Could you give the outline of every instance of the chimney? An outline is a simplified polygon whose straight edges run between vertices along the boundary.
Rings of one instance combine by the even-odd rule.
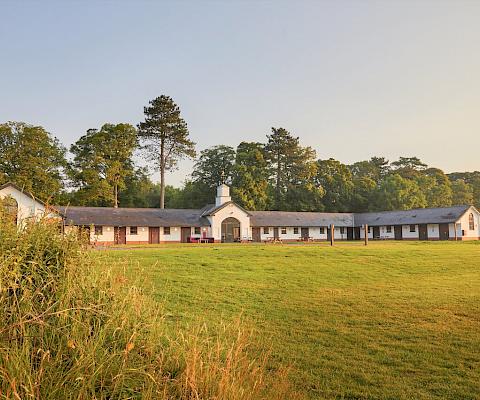
[[[229,192],[229,186],[225,185],[226,184],[222,184],[217,187],[217,194],[216,199],[215,206],[218,207],[232,200],[231,199]]]

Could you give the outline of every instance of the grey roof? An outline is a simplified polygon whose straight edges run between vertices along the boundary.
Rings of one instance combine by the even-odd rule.
[[[65,217],[66,224],[80,225],[125,226],[183,226],[194,227],[209,226],[210,224],[208,220],[202,216],[202,210],[196,209],[167,209],[145,208],[122,208],[100,207],[79,207],[70,206],[66,207],[56,207]]]
[[[373,226],[398,225],[423,224],[434,223],[452,223],[457,221],[471,206],[466,205],[458,206],[439,208],[433,208],[415,209],[404,211],[389,211],[365,213],[355,213],[355,225],[360,226],[366,224]]]
[[[300,212],[278,211],[250,211],[251,226],[260,227],[281,227],[299,227],[303,226],[307,227],[324,226],[328,226],[332,224],[336,226],[342,226],[346,227],[353,226],[354,218],[352,213],[334,213],[312,212]]]
[[[416,209],[404,211],[390,211],[363,213],[335,213],[313,212],[265,211],[249,211],[251,226],[258,227],[303,227],[328,226],[332,224],[341,227],[361,226],[365,224],[372,226],[419,224],[438,223],[450,223],[455,222],[471,207],[467,205],[453,207]],[[230,203],[217,207],[209,205],[201,209],[172,209],[138,208],[79,207],[55,207],[58,211],[64,215],[67,224],[80,225],[127,226],[183,226],[198,227],[211,225],[205,215],[210,215],[221,208]]]
[[[238,208],[245,212],[248,215],[252,214],[239,205],[232,201],[229,201],[219,206],[213,205],[214,204],[205,206],[202,210],[202,216],[208,216],[213,215],[218,211],[222,209],[231,204],[233,204]]]

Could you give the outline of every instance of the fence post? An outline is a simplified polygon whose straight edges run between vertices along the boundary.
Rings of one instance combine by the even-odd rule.
[[[331,224],[330,227],[330,242],[331,246],[334,246],[334,224]]]
[[[364,227],[364,243],[366,247],[368,244],[368,224],[365,224]]]

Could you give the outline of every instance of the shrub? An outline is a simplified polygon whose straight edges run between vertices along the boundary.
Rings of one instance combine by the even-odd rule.
[[[29,223],[20,230],[0,205],[0,350],[0,398],[31,399],[117,399],[129,398],[156,399],[256,399],[291,398],[286,371],[267,373],[267,354],[253,360],[247,352],[253,335],[240,322],[225,326],[213,335],[200,327],[168,334],[158,305],[136,285],[108,266],[94,261],[75,234],[62,235],[58,226],[46,220]]]

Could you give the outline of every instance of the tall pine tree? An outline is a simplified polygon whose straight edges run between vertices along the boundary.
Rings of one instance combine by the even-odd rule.
[[[153,162],[154,168],[160,171],[160,209],[165,207],[165,173],[176,168],[179,160],[185,157],[195,158],[195,143],[190,140],[187,125],[181,116],[179,106],[168,96],[162,95],[150,101],[148,106],[144,108],[145,121],[138,123],[138,135],[142,143],[142,147],[147,160]]]

